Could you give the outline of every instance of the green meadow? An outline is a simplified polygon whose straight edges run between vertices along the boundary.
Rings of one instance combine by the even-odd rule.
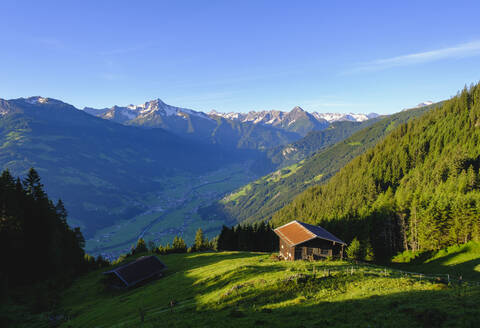
[[[293,262],[277,261],[272,254],[237,252],[174,254],[159,257],[168,267],[165,277],[134,289],[118,291],[108,291],[102,283],[102,270],[92,272],[76,281],[63,295],[59,310],[70,318],[62,327],[252,327],[256,326],[275,327],[401,327],[475,327],[480,313],[478,302],[480,298],[480,287],[475,283],[448,282],[444,279],[429,279],[424,275],[406,275],[396,270],[364,264],[355,264],[347,261]],[[423,270],[449,268],[435,264],[434,268],[425,263]],[[480,257],[476,250],[471,250],[471,256]],[[172,299],[177,303],[172,309],[169,305]]]

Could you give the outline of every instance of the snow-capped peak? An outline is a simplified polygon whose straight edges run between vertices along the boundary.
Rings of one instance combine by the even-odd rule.
[[[347,121],[362,122],[368,120],[368,119],[378,117],[379,115],[375,113],[366,114],[346,113],[321,113],[316,112],[312,113],[315,118],[319,119],[323,119],[331,123],[333,122],[340,121]]]
[[[227,119],[238,120],[244,122],[252,122],[255,124],[260,123],[270,125],[275,125],[284,120],[285,119],[291,118],[296,114],[305,113],[305,110],[298,106],[295,106],[290,112],[286,112],[274,110],[266,111],[251,111],[247,113],[238,113],[234,112],[226,113],[221,113],[213,110],[208,114],[211,115],[220,116]],[[337,121],[353,121],[360,122],[380,116],[375,113],[366,114],[344,113],[322,113],[314,112],[310,114],[317,120],[321,122],[327,121],[330,123]]]
[[[161,99],[157,98],[138,105],[131,104],[126,106],[114,106],[107,110],[95,110],[89,108],[87,112],[94,115],[103,117],[103,118],[115,120],[124,123],[138,118],[147,119],[153,115],[159,115],[165,117],[179,116],[184,119],[186,119],[188,115],[196,116],[203,119],[212,120],[208,115],[202,112],[199,112],[184,108],[177,107],[166,104]]]
[[[304,111],[301,107],[297,106],[296,106],[290,111],[293,112],[304,112]]]
[[[48,102],[49,100],[49,98],[47,98],[39,96],[35,96],[33,97],[24,98],[26,102],[32,104],[43,104]]]
[[[423,102],[417,105],[415,108],[418,108],[428,106],[433,104],[433,102],[431,101],[426,101],[424,102]]]

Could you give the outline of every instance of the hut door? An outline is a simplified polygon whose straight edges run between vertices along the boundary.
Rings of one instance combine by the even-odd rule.
[[[295,247],[295,256],[294,260],[302,259],[303,255],[303,248]]]

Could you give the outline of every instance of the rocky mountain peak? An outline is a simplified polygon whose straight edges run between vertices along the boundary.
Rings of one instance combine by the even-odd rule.
[[[305,112],[301,107],[297,106],[296,106],[290,111],[293,112]]]

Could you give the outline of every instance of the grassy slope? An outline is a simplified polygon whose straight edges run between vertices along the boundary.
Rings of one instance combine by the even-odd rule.
[[[374,146],[397,125],[407,122],[410,118],[419,116],[436,105],[403,111],[387,117],[357,132],[348,138],[333,145],[300,162],[295,165],[295,171],[291,174],[276,174],[282,171],[275,172],[261,178],[236,191],[201,211],[202,216],[211,218],[213,217],[231,221],[244,222],[253,222],[270,219],[274,213],[290,202],[298,195],[310,187],[324,183],[351,160]],[[278,179],[271,179],[271,175],[277,175]]]
[[[393,266],[401,269],[410,270],[427,273],[447,273],[454,277],[462,276],[466,280],[475,280],[480,281],[480,243],[471,242],[461,245],[456,245],[434,252],[405,252],[393,258]]]
[[[145,327],[250,327],[254,326],[315,327],[326,325],[333,327],[432,327],[470,325],[480,313],[476,302],[480,296],[480,287],[448,287],[442,284],[395,275],[388,271],[386,277],[382,274],[385,270],[356,265],[352,275],[352,264],[338,261],[324,262],[277,262],[271,259],[269,254],[225,252],[221,253],[178,254],[160,257],[170,267],[164,278],[133,290],[110,292],[103,291],[100,272],[93,272],[77,281],[65,294],[61,306],[74,316],[64,327],[140,327],[139,307],[145,311]],[[172,298],[180,303],[171,313],[167,306]]]

